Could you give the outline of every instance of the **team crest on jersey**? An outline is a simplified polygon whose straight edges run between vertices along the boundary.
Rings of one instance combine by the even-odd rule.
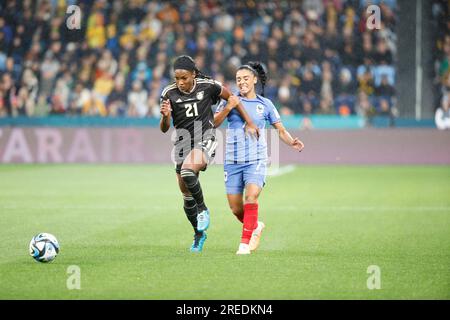
[[[201,91],[197,93],[196,96],[197,100],[202,100],[204,96],[204,91]]]
[[[259,114],[263,114],[264,112],[264,106],[260,104],[257,104],[256,107],[256,112]]]

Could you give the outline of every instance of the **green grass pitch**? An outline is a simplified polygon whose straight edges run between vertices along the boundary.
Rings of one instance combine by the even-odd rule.
[[[212,213],[212,220],[203,254],[193,254],[188,251],[192,238],[191,228],[182,210],[182,199],[177,188],[173,167],[150,165],[24,165],[0,166],[0,299],[450,299],[450,166],[298,166],[284,175],[269,177],[260,199],[260,217],[267,225],[258,251],[249,256],[235,256],[240,238],[241,226],[228,209],[224,188],[222,167],[213,166],[200,176],[206,199]],[[27,253],[30,238],[40,232],[49,232],[57,237],[61,246],[61,253],[51,264],[36,263]],[[66,285],[69,278],[68,267],[75,265],[80,268],[81,290],[69,290]],[[381,289],[368,290],[368,268],[373,264],[380,269]]]

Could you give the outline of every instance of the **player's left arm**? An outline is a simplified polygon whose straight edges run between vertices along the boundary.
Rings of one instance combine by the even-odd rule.
[[[302,151],[304,147],[304,143],[298,138],[297,137],[293,138],[289,132],[288,132],[280,120],[277,122],[272,124],[273,127],[278,130],[278,132],[279,136],[282,141],[296,150],[300,152]]]
[[[282,141],[296,150],[300,152],[303,150],[304,146],[303,142],[298,138],[293,138],[290,134],[286,129],[282,123],[281,118],[276,108],[271,101],[267,99],[266,101],[266,105],[268,109],[267,113],[266,118],[269,122],[278,132],[279,136]]]

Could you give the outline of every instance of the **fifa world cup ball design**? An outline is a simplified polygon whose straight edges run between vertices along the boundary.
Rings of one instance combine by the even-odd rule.
[[[30,242],[29,246],[29,250],[30,254],[36,261],[41,262],[49,262],[54,260],[58,254],[60,247],[58,242],[55,236],[51,234],[47,233],[40,233],[33,237]]]

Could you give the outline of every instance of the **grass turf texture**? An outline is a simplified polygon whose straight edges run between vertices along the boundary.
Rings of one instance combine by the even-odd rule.
[[[228,209],[224,189],[222,168],[217,166],[200,175],[207,203],[212,213],[212,222],[203,254],[193,254],[188,251],[192,240],[192,230],[182,210],[182,203],[172,166],[132,166],[32,165],[20,166],[0,166],[0,299],[420,299],[450,299],[450,167],[388,166],[352,167],[317,166],[297,167],[287,174],[269,178],[260,200],[260,216],[267,226],[258,251],[249,256],[235,256],[240,238],[241,226]],[[34,234],[48,232],[57,236],[62,249],[56,260],[48,264],[37,263],[28,254],[28,243]],[[367,289],[367,267],[375,264],[381,269],[381,290]],[[67,267],[77,265],[81,270],[81,290],[67,290],[66,283],[68,278]]]

